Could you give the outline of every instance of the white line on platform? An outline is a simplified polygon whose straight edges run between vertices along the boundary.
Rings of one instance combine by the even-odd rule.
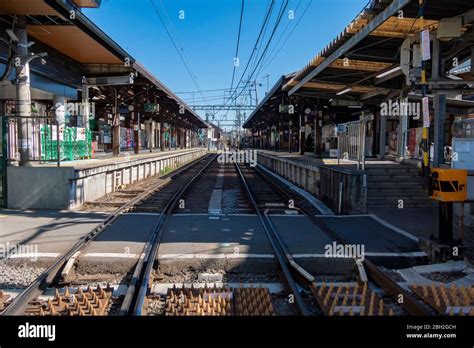
[[[215,286],[218,287],[222,287],[226,286],[232,288],[251,288],[249,287],[257,288],[261,287],[266,288],[272,293],[281,293],[284,289],[281,283],[257,283],[259,282],[251,283],[233,283],[217,282],[211,283],[207,283],[192,283],[193,288],[197,289],[200,288],[204,288],[205,285],[211,289]],[[155,283],[152,287],[151,292],[154,294],[166,295],[168,290],[175,286],[179,289],[183,287],[183,283]],[[191,283],[184,283],[184,288],[191,288]]]
[[[369,257],[423,257],[428,255],[424,252],[415,252],[399,253],[395,253],[373,252],[366,252],[365,251],[364,256]],[[336,257],[329,257],[324,254],[292,254],[293,258],[338,258]]]
[[[88,253],[83,256],[84,257],[97,258],[124,258],[137,259],[141,256],[139,254],[135,254],[119,253]]]
[[[226,217],[255,217],[258,215],[254,214],[222,214],[224,213],[218,214],[198,213],[180,213],[176,214],[172,214],[173,217],[178,217],[195,216],[199,216]],[[271,216],[275,216],[277,215],[273,215]]]
[[[61,255],[60,253],[53,253],[40,252],[36,253],[23,253],[13,254],[8,257],[11,259],[30,258],[55,258]]]
[[[373,217],[372,215],[368,214],[355,214],[353,215],[337,215],[329,216],[331,218],[346,218],[363,217]],[[315,215],[315,217],[319,217],[326,218],[328,217],[328,215]]]
[[[162,215],[161,213],[157,213],[141,212],[130,212],[132,213],[128,213],[124,215],[136,215],[153,216],[158,216]]]
[[[159,254],[158,257],[160,259],[235,259],[256,258],[274,258],[274,255],[270,254],[246,254],[244,253],[234,254],[229,254]]]
[[[410,233],[403,230],[391,224],[384,220],[373,214],[370,214],[370,215],[373,219],[377,221],[386,227],[393,230],[394,231],[418,243],[420,239]]]
[[[302,218],[307,218],[307,216],[306,215],[298,214],[272,214],[268,216],[271,217],[286,217],[297,218],[295,217]]]

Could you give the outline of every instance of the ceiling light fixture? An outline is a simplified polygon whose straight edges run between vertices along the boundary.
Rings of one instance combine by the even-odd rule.
[[[335,94],[339,96],[347,93],[352,91],[352,88],[351,87],[347,88]]]
[[[396,67],[391,69],[380,74],[375,77],[377,78],[381,78],[386,76],[394,72],[401,70],[401,67],[399,66]]]

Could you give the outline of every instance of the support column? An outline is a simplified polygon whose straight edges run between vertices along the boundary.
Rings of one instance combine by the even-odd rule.
[[[163,122],[160,122],[159,126],[160,130],[160,151],[165,151],[165,137],[164,126]]]
[[[386,155],[386,117],[380,114],[382,113],[378,112],[376,114],[379,118],[379,157],[382,158]]]
[[[16,67],[17,87],[17,93],[16,116],[20,117],[17,122],[18,130],[18,149],[20,156],[20,166],[28,165],[31,159],[33,159],[32,146],[33,140],[31,130],[32,132],[31,115],[31,102],[30,79],[30,73],[29,64],[27,63],[28,55],[28,39],[26,25],[26,16],[17,16],[16,30],[15,33],[19,40],[17,48],[17,54],[21,59],[21,64]]]
[[[113,87],[114,95],[113,119],[112,124],[112,135],[113,155],[117,157],[120,153],[120,116],[119,112],[118,105],[117,91],[115,87]]]
[[[277,151],[279,152],[281,151],[281,147],[283,139],[283,130],[281,120],[278,124],[278,146]]]
[[[289,153],[293,152],[292,151],[292,123],[293,123],[290,117],[289,124],[289,143],[288,141],[289,147]]]
[[[308,134],[306,134],[306,129],[308,125],[308,115],[305,115],[304,118],[304,125],[299,126],[302,128],[300,130],[301,134],[301,138],[300,143],[301,141],[300,150],[301,148],[300,153],[302,155],[304,155],[306,151],[306,141]],[[300,114],[300,120],[302,116]]]
[[[406,154],[406,150],[408,133],[408,119],[409,115],[405,114],[406,108],[402,107],[401,108],[399,123],[398,146],[398,151],[399,158],[405,158]],[[404,96],[403,91],[400,91],[400,105],[403,105],[404,101]],[[406,101],[408,102],[408,98]]]
[[[140,126],[141,128],[140,121],[140,114],[138,111],[137,116],[137,118],[136,123],[134,127],[134,152],[135,154],[139,154],[140,142],[140,131],[141,133]]]
[[[436,93],[434,97],[434,146],[433,167],[439,167],[444,161],[444,148],[445,136],[444,127],[446,119],[446,95]],[[434,37],[433,42],[432,76],[432,79],[440,79],[440,41]]]
[[[168,134],[168,145],[170,152],[172,149],[172,144],[173,132],[173,128],[170,123]]]
[[[146,135],[147,139],[147,146],[150,152],[153,152],[154,142],[153,126],[153,122],[150,118],[150,120],[148,120],[145,126]]]
[[[89,99],[89,86],[83,83],[82,88],[82,126],[87,129],[89,129],[89,118],[91,114],[91,109]]]
[[[315,120],[314,131],[315,132],[314,137],[314,143],[315,149],[314,147],[314,152],[316,156],[320,157],[322,153],[322,133],[323,115],[323,111],[318,111],[315,116]]]

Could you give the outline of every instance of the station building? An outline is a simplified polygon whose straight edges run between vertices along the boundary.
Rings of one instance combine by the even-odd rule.
[[[418,2],[414,0],[395,0],[391,1],[371,1],[342,32],[300,70],[281,77],[244,124],[249,146],[260,149],[260,162],[313,193],[339,213],[366,213],[378,208],[399,208],[428,209],[434,221],[438,213],[438,204],[429,198],[430,168],[455,168],[468,170],[468,193],[466,201],[454,203],[453,229],[460,232],[472,253],[474,242],[474,132],[474,73],[471,68],[471,62],[474,57],[474,2],[466,0]],[[423,180],[417,179],[419,173]]]
[[[79,174],[74,169],[100,166],[99,159],[107,160],[107,172],[118,162],[109,158],[127,155],[146,156],[149,160],[168,151],[189,150],[204,145],[198,134],[200,129],[207,128],[207,124],[189,107],[141,64],[84,15],[82,8],[99,8],[101,0],[5,0],[0,3],[0,112],[2,119],[1,195],[2,205],[14,208],[69,208],[80,204],[66,193],[59,204],[41,203],[22,198],[20,203],[17,198],[23,183],[18,180],[37,181],[33,190],[30,186],[30,194],[37,193],[44,196],[48,192],[54,196],[56,183],[51,185],[54,175],[67,186],[63,191],[74,190],[68,182]],[[65,175],[65,168],[56,168],[52,177],[50,172],[54,166],[67,167],[73,171]]]

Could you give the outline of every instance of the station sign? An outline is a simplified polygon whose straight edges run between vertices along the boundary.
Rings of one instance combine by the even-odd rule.
[[[339,124],[336,129],[337,131],[337,133],[342,134],[347,132],[347,124]]]
[[[147,112],[157,112],[158,110],[158,104],[150,103],[145,103],[144,106],[144,111]]]

